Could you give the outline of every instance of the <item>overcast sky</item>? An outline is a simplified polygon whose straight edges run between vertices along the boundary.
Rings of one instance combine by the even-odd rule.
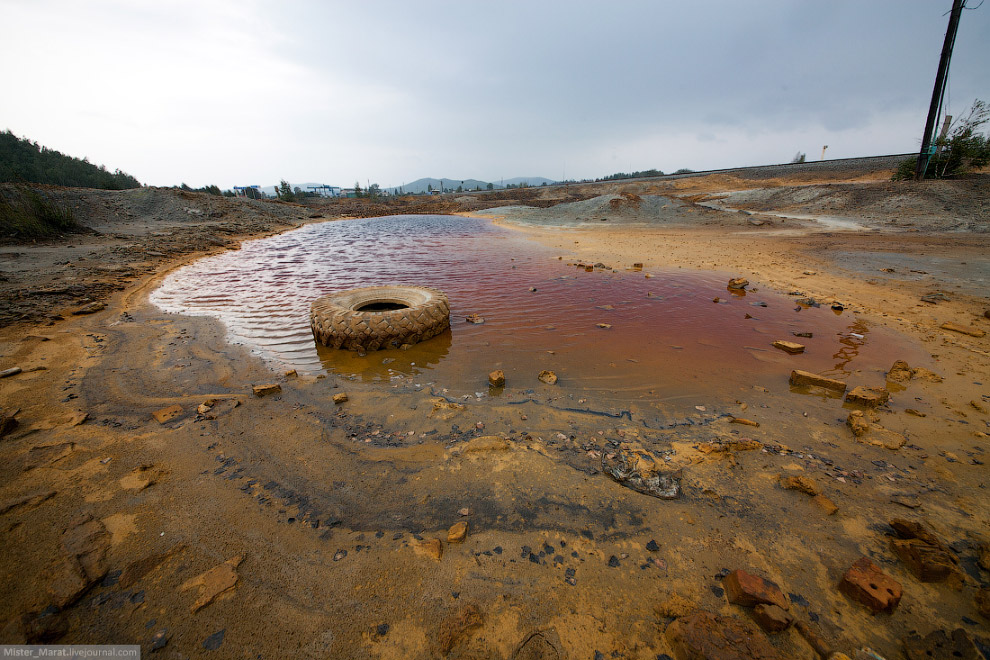
[[[494,180],[519,176],[594,178],[621,171],[700,169],[787,162],[800,150],[815,161],[826,143],[828,158],[910,152],[919,146],[952,0],[686,0],[485,2],[173,0],[0,0],[0,59],[3,63],[0,127],[65,153],[124,170],[150,185],[271,185],[280,179],[348,186],[358,179],[392,187],[424,176]],[[960,115],[977,97],[990,102],[990,4],[963,13],[950,73],[948,112]]]

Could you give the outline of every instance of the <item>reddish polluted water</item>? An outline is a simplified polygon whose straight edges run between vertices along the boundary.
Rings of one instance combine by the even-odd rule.
[[[536,244],[519,233],[482,219],[451,216],[393,216],[313,224],[274,237],[245,242],[240,250],[204,258],[169,275],[151,300],[167,312],[216,317],[225,324],[231,341],[245,345],[278,370],[296,369],[301,375],[330,373],[371,383],[407,382],[453,395],[520,397],[545,386],[536,379],[542,369],[556,372],[560,394],[592,400],[599,406],[625,410],[646,402],[678,408],[756,384],[783,384],[794,367],[842,379],[855,372],[882,374],[895,359],[924,361],[928,354],[896,333],[864,322],[851,312],[798,304],[798,298],[752,285],[749,291],[729,291],[727,281],[738,274],[680,269],[641,271],[628,264],[612,263],[589,270],[567,255]],[[364,354],[318,347],[309,328],[309,306],[315,298],[333,291],[386,284],[423,285],[444,290],[451,302],[451,331],[406,350],[391,349]],[[508,381],[504,392],[489,392],[486,374],[502,368]],[[793,356],[770,346],[775,339],[804,343],[805,353]],[[484,317],[484,324],[470,324],[464,319],[473,313]]]

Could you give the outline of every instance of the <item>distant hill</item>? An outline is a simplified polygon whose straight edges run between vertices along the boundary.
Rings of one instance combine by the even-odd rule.
[[[118,169],[112,172],[108,171],[103,165],[97,166],[90,163],[86,160],[65,155],[60,152],[40,145],[27,139],[20,139],[8,130],[0,133],[0,182],[25,182],[73,187],[79,187],[118,190],[141,187],[141,183],[130,175]]]
[[[390,192],[396,192],[401,188],[402,192],[412,194],[427,192],[431,189],[436,190],[442,189],[447,190],[456,190],[460,186],[463,191],[486,190],[490,182],[473,179],[467,179],[431,178],[424,178],[399,186],[386,189]],[[523,184],[530,186],[537,186],[554,183],[552,180],[540,177],[518,177],[509,179],[492,182],[494,189],[500,189],[511,185],[516,186]]]

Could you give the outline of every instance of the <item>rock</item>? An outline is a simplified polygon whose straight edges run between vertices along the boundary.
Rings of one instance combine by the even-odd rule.
[[[595,325],[599,328],[604,329],[609,329],[613,326],[612,325],[607,323],[598,323]]]
[[[658,616],[665,618],[677,618],[686,616],[694,612],[699,609],[697,604],[675,593],[659,604],[656,609]]]
[[[651,539],[646,545],[646,549],[651,552],[655,552],[659,551],[659,546],[655,539]]]
[[[862,411],[856,410],[850,412],[847,418],[846,423],[856,437],[861,437],[868,434],[871,429],[870,423],[866,418]]]
[[[902,596],[902,587],[897,581],[884,573],[872,560],[864,556],[852,564],[843,577],[839,585],[839,590],[853,600],[866,606],[875,614],[883,611],[891,613],[897,608]]]
[[[69,426],[79,426],[85,423],[89,418],[89,414],[85,412],[78,412],[72,416],[68,422]]]
[[[436,418],[446,422],[461,412],[465,407],[461,404],[447,401],[441,398],[433,400],[433,407],[428,418]]]
[[[759,427],[760,425],[758,422],[744,418],[739,418],[735,417],[730,420],[730,423],[744,425],[754,427]]]
[[[772,346],[791,354],[799,354],[805,352],[805,346],[797,343],[783,340],[777,340],[772,343]]]
[[[202,643],[202,648],[206,650],[216,650],[222,645],[225,635],[226,629],[222,629],[208,636]]]
[[[761,631],[733,617],[718,616],[704,611],[699,611],[678,618],[667,627],[664,637],[677,660],[779,660],[780,656]]]
[[[134,469],[131,473],[121,478],[119,481],[121,488],[128,490],[132,490],[139,492],[156,483],[155,475],[149,472],[154,466],[151,464],[146,464]]]
[[[722,581],[728,602],[746,607],[752,607],[761,603],[777,606],[785,610],[789,608],[789,602],[778,586],[774,583],[748,573],[740,568],[728,574]]]
[[[166,628],[156,632],[151,638],[149,642],[151,652],[157,651],[167,646],[169,639]]]
[[[898,504],[907,508],[916,509],[921,506],[921,500],[917,496],[906,493],[899,493],[891,496],[890,501],[892,503]]]
[[[792,615],[783,609],[775,605],[769,605],[764,603],[760,603],[755,606],[751,612],[753,619],[765,632],[772,633],[782,632],[791,626],[794,619]]]
[[[484,324],[486,320],[482,316],[476,313],[471,313],[473,314],[468,315],[465,320],[469,323],[476,324]]]
[[[949,322],[945,322],[940,326],[942,329],[978,338],[983,338],[986,334],[984,330],[971,326],[964,326]]]
[[[952,301],[946,295],[940,292],[935,292],[937,293],[928,294],[921,296],[921,300],[927,303],[936,304],[941,301],[948,302]]]
[[[983,541],[977,545],[977,557],[979,566],[985,570],[990,571],[990,542]]]
[[[15,429],[16,429],[19,423],[13,415],[8,415],[0,412],[0,439],[10,434]]]
[[[457,613],[447,617],[440,623],[437,639],[441,655],[447,656],[454,647],[471,631],[482,626],[484,622],[484,616],[475,604],[467,604],[460,608]]]
[[[912,369],[912,379],[926,380],[930,382],[939,383],[943,382],[943,377],[927,369],[921,367]]]
[[[958,562],[944,542],[923,523],[899,518],[889,522],[899,538],[891,539],[890,545],[892,550],[918,579],[923,582],[938,582],[949,581],[955,588],[961,588],[965,579],[958,566]]]
[[[104,310],[106,307],[105,303],[99,302],[93,302],[71,312],[74,315],[83,315],[92,314]]]
[[[874,408],[886,404],[889,399],[889,392],[884,387],[869,388],[862,386],[858,386],[846,394],[845,402],[865,406],[863,407]]]
[[[990,587],[983,587],[977,591],[975,598],[975,605],[980,615],[990,620]]]
[[[252,390],[256,396],[261,397],[282,392],[281,391],[281,386],[277,383],[268,383],[270,384],[265,384],[253,386]]]
[[[5,378],[16,375],[22,373],[22,367],[13,367],[0,371],[0,378]]]
[[[46,491],[41,491],[8,499],[0,503],[0,516],[23,506],[35,506],[53,497],[57,493],[53,489]]]
[[[332,399],[333,403],[339,405],[348,401],[350,399],[346,393],[338,393],[333,395]]]
[[[209,399],[197,407],[197,414],[204,415],[209,412],[216,403],[216,400],[212,399]]]
[[[844,393],[847,387],[846,383],[801,370],[792,370],[790,378],[790,384],[794,386],[812,386],[819,387],[840,393]]]
[[[728,437],[700,443],[697,447],[698,451],[707,454],[714,454],[741,451],[747,451],[760,449],[764,446],[760,442],[750,438],[740,438]]]
[[[954,558],[945,550],[929,545],[920,539],[891,539],[890,544],[891,549],[921,582],[944,582],[957,571]]]
[[[927,413],[924,413],[912,408],[906,408],[904,412],[907,414],[921,418],[927,417]]]
[[[797,490],[811,496],[816,496],[820,494],[820,488],[811,478],[804,476],[787,476],[781,475],[780,480],[781,486],[786,489]]]
[[[415,542],[413,547],[417,554],[439,561],[442,557],[443,553],[443,547],[440,539],[435,538]]]
[[[744,289],[749,285],[749,281],[746,279],[741,277],[737,278],[730,279],[726,288],[739,290]]]
[[[943,549],[948,549],[942,540],[922,522],[909,520],[900,518],[895,518],[889,521],[889,525],[893,528],[899,538],[906,539],[919,539],[932,546]]]
[[[52,572],[53,580],[49,584],[49,591],[57,607],[64,608],[73,603],[87,591],[105,577],[109,569],[107,555],[110,545],[110,536],[103,524],[89,515],[85,515],[75,521],[62,535],[63,556],[58,559]]]
[[[557,383],[558,379],[557,375],[553,371],[543,370],[538,375],[538,379],[542,382],[552,385]]]
[[[294,378],[298,377],[298,373],[296,369],[292,369],[284,372],[284,376],[287,378]]]
[[[812,503],[822,510],[827,515],[833,515],[838,511],[838,507],[834,502],[824,495],[817,495],[812,498]]]
[[[190,612],[194,613],[210,604],[218,597],[234,590],[240,577],[235,569],[244,561],[245,555],[241,554],[236,556],[217,566],[181,584],[180,591],[186,591],[191,589],[198,588],[198,594],[197,598],[190,608]]]
[[[897,360],[891,367],[887,374],[886,378],[888,381],[901,382],[906,382],[912,379],[912,371],[909,365],[905,361]]]
[[[622,447],[611,453],[603,453],[601,459],[602,471],[617,482],[638,492],[662,499],[676,499],[680,494],[679,474],[667,472],[665,462],[657,459],[645,450]]]
[[[132,562],[124,568],[119,579],[118,584],[121,589],[127,589],[143,577],[155,569],[172,556],[180,552],[186,548],[185,544],[179,543],[166,552],[153,554]]]
[[[153,417],[161,424],[164,424],[180,416],[183,411],[181,406],[177,404],[158,410],[152,413]]]
[[[465,521],[460,521],[451,526],[448,531],[447,540],[448,543],[461,543],[466,539],[468,532],[468,523]]]
[[[958,628],[949,634],[942,630],[935,631],[923,638],[916,634],[910,635],[902,639],[903,650],[908,660],[982,660],[982,656],[965,630]]]
[[[491,372],[488,376],[488,382],[491,387],[505,387],[505,376],[503,370],[496,370]]]
[[[813,338],[813,335],[814,336],[812,332],[792,332],[792,335],[799,338]]]

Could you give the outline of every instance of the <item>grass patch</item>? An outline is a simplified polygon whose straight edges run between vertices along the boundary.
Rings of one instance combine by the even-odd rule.
[[[63,234],[85,232],[86,228],[81,225],[75,220],[72,210],[64,204],[52,200],[42,194],[23,185],[10,188],[0,189],[0,238],[27,239],[47,238]]]

